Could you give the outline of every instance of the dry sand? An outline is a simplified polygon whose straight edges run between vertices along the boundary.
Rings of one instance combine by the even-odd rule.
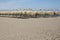
[[[6,18],[0,17],[0,40],[60,40],[60,17],[52,18],[36,18],[32,19],[34,18],[27,19],[23,19],[11,18]]]

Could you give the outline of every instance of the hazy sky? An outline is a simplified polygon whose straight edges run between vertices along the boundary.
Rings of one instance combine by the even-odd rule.
[[[0,9],[10,9],[23,8],[38,8],[47,9],[51,8],[49,9],[60,9],[60,0],[0,0]]]

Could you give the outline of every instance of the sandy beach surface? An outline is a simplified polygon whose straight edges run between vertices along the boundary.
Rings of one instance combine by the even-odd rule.
[[[60,17],[50,18],[36,18],[24,19],[12,18],[8,18],[0,17],[0,40],[60,40]]]

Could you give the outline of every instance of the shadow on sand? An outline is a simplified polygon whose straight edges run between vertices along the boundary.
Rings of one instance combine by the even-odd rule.
[[[13,15],[0,15],[0,17],[5,17],[12,18],[23,19],[35,18],[51,18],[56,17],[60,17],[60,15],[56,14],[52,15],[46,14],[37,14],[33,15],[21,14],[17,14],[19,15],[13,14],[15,15],[11,14]]]

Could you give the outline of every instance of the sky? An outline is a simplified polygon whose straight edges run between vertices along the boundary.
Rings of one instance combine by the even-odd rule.
[[[56,9],[60,10],[60,0],[0,0],[0,10],[5,9],[13,9],[26,8],[39,9]]]

